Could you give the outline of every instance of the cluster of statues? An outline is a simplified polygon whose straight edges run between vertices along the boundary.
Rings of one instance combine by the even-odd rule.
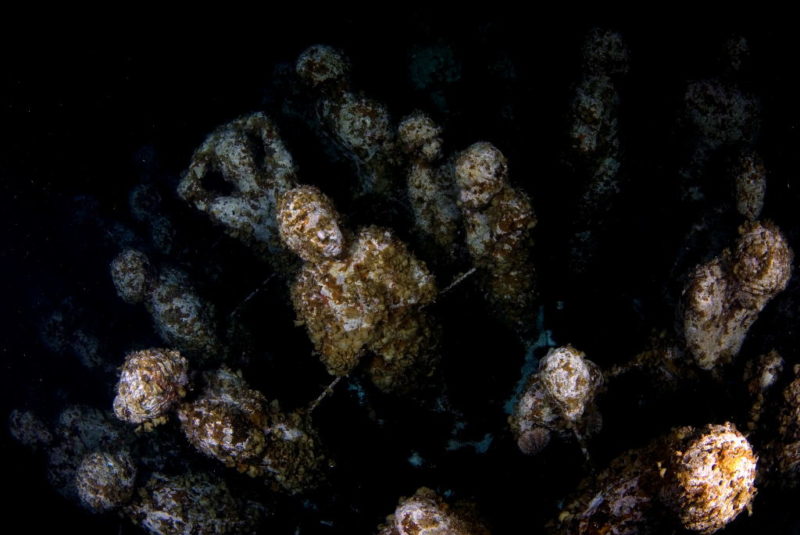
[[[394,123],[388,107],[354,88],[349,59],[333,46],[314,45],[298,56],[292,76],[308,108],[302,117],[351,170],[357,184],[345,194],[384,207],[404,205],[409,229],[352,225],[330,194],[340,184],[307,184],[273,118],[260,111],[241,116],[213,130],[194,153],[177,187],[178,196],[229,236],[245,245],[281,283],[298,328],[302,328],[322,365],[335,381],[364,378],[383,394],[412,400],[440,381],[442,325],[434,309],[438,299],[472,273],[485,307],[512,336],[526,338],[535,322],[537,303],[532,234],[538,222],[530,195],[512,181],[508,159],[498,147],[484,140],[448,154],[443,128],[419,110]],[[163,346],[131,350],[119,370],[113,403],[107,412],[85,406],[68,407],[52,427],[27,410],[11,414],[11,432],[23,445],[49,450],[49,473],[54,486],[95,512],[117,510],[151,533],[253,533],[267,513],[260,503],[233,494],[219,475],[165,462],[187,445],[226,468],[267,482],[276,491],[297,497],[324,485],[334,463],[312,419],[317,402],[289,411],[248,383],[230,353],[225,320],[183,269],[165,259],[175,250],[176,232],[144,186],[131,195],[133,216],[151,226],[152,251],[124,247],[109,265],[117,295],[129,305],[143,305]],[[731,188],[742,220],[735,243],[689,272],[678,309],[679,323],[675,338],[611,368],[603,368],[570,344],[550,348],[526,378],[508,417],[508,429],[522,455],[540,455],[554,443],[577,444],[587,461],[591,455],[590,439],[603,432],[602,396],[627,374],[641,369],[691,382],[698,373],[717,374],[735,360],[760,312],[789,285],[794,253],[777,225],[760,218],[766,192],[766,164],[750,146],[758,128],[744,120],[757,114],[757,104],[727,79],[691,83],[686,93],[686,128],[696,132],[697,143],[680,173],[686,203],[702,195],[703,175],[709,155],[722,144],[739,143]],[[713,534],[753,505],[758,472],[776,474],[785,481],[800,482],[800,369],[784,370],[783,357],[774,351],[749,364],[744,380],[753,409],[742,433],[731,421],[679,427],[641,447],[625,452],[585,478],[548,526],[552,533],[653,533],[666,526]],[[593,233],[603,226],[625,181],[619,87],[630,66],[630,52],[618,33],[594,29],[583,48],[583,73],[570,108],[570,149],[584,181],[568,251],[576,272],[587,270],[596,245]],[[488,535],[489,529],[474,506],[454,502],[422,486],[377,528],[380,535]],[[177,445],[159,438],[159,429],[170,421],[179,425],[183,442]],[[463,269],[452,286],[440,277]],[[749,438],[758,437],[758,453]]]

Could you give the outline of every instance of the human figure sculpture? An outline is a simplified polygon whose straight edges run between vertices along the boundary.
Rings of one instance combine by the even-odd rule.
[[[313,343],[330,374],[338,376],[350,375],[367,354],[371,354],[367,368],[373,383],[384,392],[406,391],[421,378],[432,374],[435,360],[433,350],[434,330],[422,307],[432,302],[437,294],[434,279],[425,264],[414,257],[403,243],[388,230],[372,226],[361,228],[353,236],[341,228],[339,215],[327,196],[315,187],[303,186],[288,191],[279,201],[279,228],[284,244],[304,260],[302,269],[291,287],[291,296],[298,320],[304,324]]]

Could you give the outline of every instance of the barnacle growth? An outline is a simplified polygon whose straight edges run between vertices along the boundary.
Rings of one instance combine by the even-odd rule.
[[[331,375],[341,376],[350,374],[369,350],[374,356],[366,367],[374,383],[383,390],[396,392],[411,388],[416,379],[428,377],[434,368],[433,329],[421,306],[432,302],[436,294],[435,281],[425,265],[414,257],[390,231],[372,226],[360,229],[355,236],[349,236],[339,227],[339,217],[329,199],[317,189],[306,185],[288,191],[280,201],[279,218],[281,236],[287,246],[306,261],[291,288],[291,295],[298,321],[305,325],[310,337]]]
[[[684,308],[683,317],[684,334],[688,348],[698,366],[707,370],[729,361],[738,354],[748,331],[766,304],[787,286],[791,273],[793,254],[780,230],[769,222],[755,222],[742,225],[739,230],[739,237],[734,249],[727,249],[719,256],[695,269],[683,293]]]

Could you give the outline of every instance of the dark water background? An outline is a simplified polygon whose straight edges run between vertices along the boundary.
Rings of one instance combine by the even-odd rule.
[[[194,149],[215,126],[244,113],[278,106],[270,84],[274,65],[292,60],[311,43],[328,43],[340,47],[353,59],[355,84],[388,105],[396,119],[416,108],[431,110],[430,99],[409,84],[408,55],[413,46],[440,43],[451,46],[463,68],[460,80],[445,87],[451,112],[433,114],[444,125],[448,149],[460,149],[477,140],[491,140],[510,158],[512,180],[531,194],[538,219],[535,255],[546,322],[558,343],[573,343],[602,366],[625,360],[642,348],[653,329],[672,327],[678,282],[672,271],[688,228],[698,213],[682,213],[674,182],[681,145],[674,130],[686,81],[718,74],[721,42],[736,31],[749,38],[753,63],[741,81],[762,100],[763,131],[757,145],[770,170],[765,216],[776,221],[799,251],[800,87],[797,80],[798,50],[794,33],[769,26],[688,24],[617,23],[613,20],[557,21],[521,17],[416,13],[378,22],[374,17],[334,15],[317,20],[277,19],[251,22],[235,36],[184,26],[175,45],[145,29],[131,37],[87,39],[55,34],[51,45],[39,50],[23,38],[3,50],[0,80],[0,256],[3,290],[1,418],[16,407],[33,407],[52,417],[68,402],[108,403],[112,384],[101,374],[85,370],[74,358],[53,354],[39,342],[38,327],[47,311],[72,296],[108,347],[110,363],[119,364],[130,347],[157,342],[143,311],[126,306],[115,296],[106,267],[117,251],[98,222],[117,220],[135,227],[128,214],[127,193],[146,176],[167,190],[185,167]],[[333,492],[340,494],[314,516],[335,521],[338,528],[319,528],[321,533],[370,532],[402,497],[424,484],[475,499],[497,533],[535,532],[584,473],[575,447],[559,444],[540,459],[523,458],[504,429],[502,405],[518,377],[524,350],[476,304],[475,289],[467,289],[437,306],[448,333],[445,371],[453,382],[452,397],[468,416],[472,439],[491,431],[496,437],[488,453],[480,456],[468,449],[444,454],[448,425],[391,400],[375,402],[389,428],[377,428],[350,397],[339,393],[315,415],[341,462]],[[599,24],[620,30],[631,48],[631,72],[621,86],[621,132],[630,181],[611,229],[602,243],[600,260],[587,277],[575,280],[564,271],[566,231],[561,225],[575,191],[560,159],[567,145],[566,122],[571,87],[580,77],[580,45],[588,29]],[[642,444],[672,426],[741,417],[740,386],[731,381],[652,406],[640,403],[636,384],[616,392],[605,401],[606,428],[595,446],[597,459],[608,459],[626,447]],[[22,520],[31,534],[78,528],[82,533],[133,533],[137,530],[112,516],[92,516],[60,498],[46,483],[44,459],[13,442],[2,424],[3,518]],[[246,377],[255,386],[296,406],[313,397],[328,379],[278,298],[269,292],[248,311],[250,324],[259,331],[265,360],[254,362]],[[228,310],[264,280],[266,268],[208,224],[199,223],[188,235],[203,262],[219,261],[221,274],[207,290]],[[789,364],[800,362],[795,323],[799,296],[796,276],[787,291],[765,310],[742,351],[745,358],[777,346]],[[757,501],[753,518],[743,516],[728,530],[732,533],[798,532],[797,492],[766,492]],[[303,180],[323,185],[334,196],[348,185],[319,156],[307,133],[282,126]],[[270,522],[274,533],[291,533],[296,519],[309,513],[288,501]],[[431,461],[429,468],[412,469],[405,460],[413,449]],[[166,199],[178,215],[191,222],[198,217],[176,199]],[[492,73],[499,60],[513,67],[513,77]]]

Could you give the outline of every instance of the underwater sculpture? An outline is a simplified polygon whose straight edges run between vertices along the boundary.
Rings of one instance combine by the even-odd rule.
[[[706,535],[721,529],[750,505],[755,495],[756,457],[747,439],[730,423],[722,425],[709,425],[702,428],[680,427],[640,449],[626,452],[612,461],[609,466],[582,482],[575,497],[570,500],[550,527],[553,533],[611,533],[616,534],[657,533],[674,525]]]
[[[765,197],[766,167],[757,152],[736,149],[730,186],[738,195],[730,233],[746,218],[739,241],[725,254],[710,246],[686,289],[678,328],[653,331],[656,343],[633,360],[656,373],[660,388],[640,393],[617,367],[659,314],[661,293],[642,288],[669,284],[658,272],[621,288],[619,303],[598,302],[595,310],[612,315],[628,309],[600,341],[594,319],[577,323],[571,315],[582,304],[564,289],[566,256],[553,242],[568,244],[575,228],[556,228],[547,211],[549,185],[530,172],[543,164],[514,156],[514,177],[527,178],[511,185],[504,152],[517,155],[521,147],[491,133],[447,131],[461,143],[490,138],[455,154],[444,154],[441,125],[452,124],[450,117],[414,112],[394,126],[387,109],[351,89],[346,58],[320,46],[290,64],[293,73],[305,75],[302,91],[316,95],[311,112],[361,184],[351,189],[325,149],[294,144],[311,138],[285,127],[276,109],[244,115],[213,131],[191,159],[176,205],[174,227],[150,204],[148,187],[130,193],[130,217],[143,227],[146,242],[123,239],[105,259],[124,249],[112,266],[114,288],[103,278],[109,299],[102,309],[121,318],[97,338],[119,341],[114,352],[93,351],[104,366],[92,369],[92,401],[114,413],[81,408],[47,414],[32,401],[13,413],[9,428],[20,443],[47,453],[54,486],[89,510],[117,515],[152,533],[214,533],[355,531],[373,528],[404,494],[380,533],[489,533],[505,533],[531,513],[539,520],[521,526],[535,531],[551,516],[557,532],[648,533],[684,529],[705,533],[722,529],[752,507],[759,523],[753,487],[792,486],[797,470],[795,355],[789,350],[758,362],[746,390],[756,399],[746,439],[732,424],[704,425],[738,419],[740,368],[774,336],[755,316],[791,317],[791,248],[797,228]],[[609,113],[582,117],[601,130],[587,149],[587,166],[618,155],[617,95],[597,81],[580,85],[588,102],[595,96]],[[598,30],[586,42],[611,46],[585,47],[584,78],[627,75],[627,59],[617,66],[617,34]],[[692,421],[680,407],[657,407],[675,422],[637,420],[664,390],[702,406]],[[376,222],[360,202],[387,190],[404,209]],[[242,317],[256,337],[251,354],[232,356],[221,369],[214,359],[237,350],[240,330],[224,328]],[[478,272],[473,284],[456,282],[439,292],[431,271],[444,267]],[[500,410],[523,358],[529,371],[509,411],[510,431]],[[287,146],[298,156],[320,156],[300,183]],[[596,171],[614,184],[600,193],[627,193],[611,165]],[[533,269],[529,238],[535,223],[545,243]],[[672,234],[644,227],[642,242],[624,243],[626,251]],[[464,502],[472,495],[488,515],[486,526]],[[139,321],[142,310],[123,306],[121,299],[146,306],[154,324]],[[176,261],[192,275],[168,276],[167,261]],[[68,340],[79,340],[73,320],[59,323]],[[498,484],[510,474],[518,474],[533,486]],[[338,381],[310,406],[306,402],[330,381],[326,371]],[[120,369],[119,383],[97,378],[104,369]],[[587,267],[587,281],[599,287],[608,280]],[[575,447],[559,441],[579,443],[589,463],[575,463]],[[565,134],[576,125],[565,96]],[[614,457],[609,467],[591,475],[589,455],[601,466]],[[183,240],[185,227],[195,226],[195,242]],[[534,302],[534,271],[544,299]],[[576,211],[582,208],[550,204],[550,211]],[[600,230],[602,216],[587,222],[587,230]],[[538,223],[528,195],[536,191]],[[765,212],[782,226],[758,220]],[[650,440],[684,422],[693,424]],[[574,498],[563,500],[582,477]],[[642,257],[641,272],[655,267]],[[71,393],[52,392],[58,403]],[[528,500],[524,510],[508,500]],[[757,454],[759,479],[751,477]]]
[[[509,324],[519,328],[531,324],[534,293],[534,268],[530,258],[531,232],[537,222],[527,194],[511,185],[508,178],[508,162],[504,155],[493,145],[487,142],[478,142],[465,149],[455,161],[455,175],[458,188],[458,203],[461,210],[466,232],[466,244],[474,262],[481,272],[489,301]]]
[[[739,230],[739,238],[734,249],[727,249],[718,257],[696,268],[692,274],[684,291],[684,303],[683,326],[688,349],[699,367],[707,370],[730,361],[738,354],[748,331],[757,318],[759,313],[774,296],[785,289],[792,271],[793,253],[779,229],[771,223],[756,222],[743,224]]]
[[[436,358],[434,347],[434,329],[422,307],[436,298],[436,282],[424,263],[415,258],[391,231],[372,226],[360,229],[353,236],[340,227],[340,218],[330,200],[316,188],[304,186],[289,191],[280,199],[279,216],[281,236],[288,247],[304,260],[304,266],[291,287],[292,301],[299,320],[304,325],[330,374],[340,376],[351,374],[368,351],[372,354],[365,367],[374,384],[384,391],[399,392],[418,386],[417,382],[432,374]]]

